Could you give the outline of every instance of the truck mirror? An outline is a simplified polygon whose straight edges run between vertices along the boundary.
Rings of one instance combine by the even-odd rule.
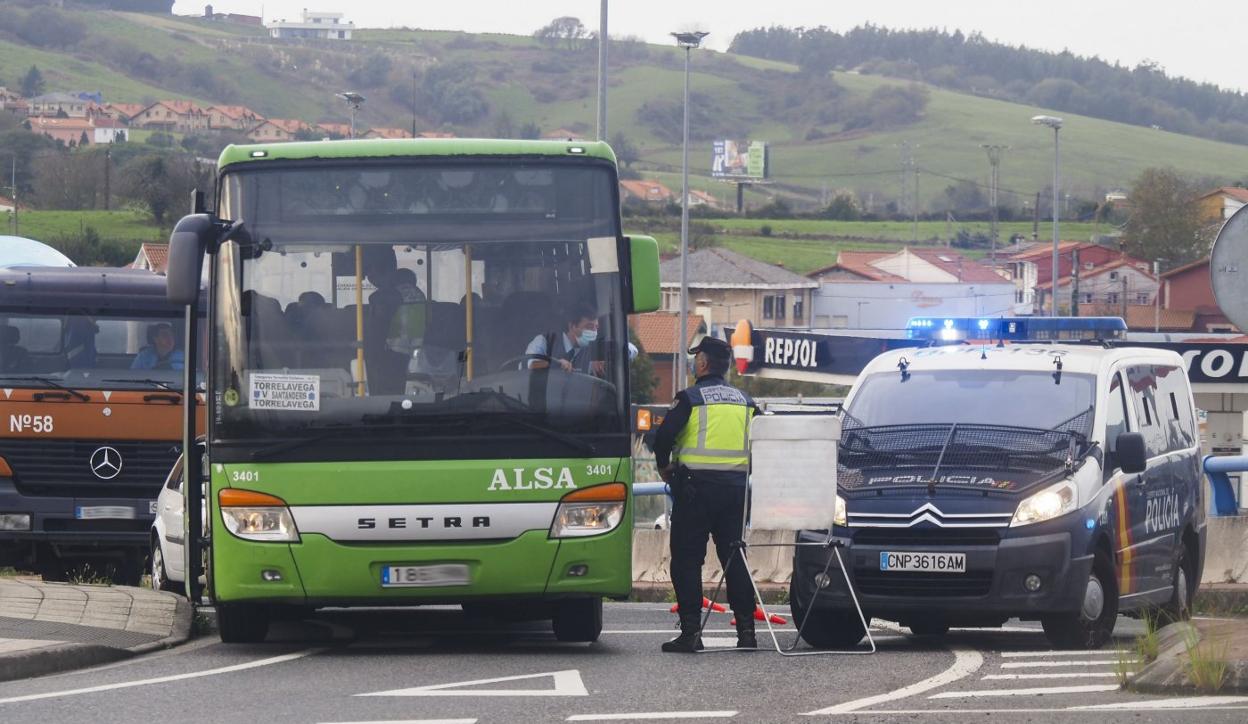
[[[1114,455],[1124,473],[1137,473],[1144,472],[1147,467],[1147,453],[1144,439],[1142,434],[1138,432],[1123,432],[1117,436]]]
[[[630,313],[638,313],[657,311],[660,306],[659,259],[657,240],[648,236],[633,236],[627,238],[630,257],[632,299]]]
[[[207,214],[192,214],[183,217],[176,225],[170,237],[169,254],[167,272],[167,297],[171,303],[184,306],[196,304],[199,295],[204,254],[220,232],[213,215]]]

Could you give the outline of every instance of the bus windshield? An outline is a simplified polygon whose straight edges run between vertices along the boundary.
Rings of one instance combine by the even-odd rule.
[[[263,458],[353,459],[368,439],[368,457],[447,457],[448,448],[481,436],[504,441],[480,455],[523,457],[584,454],[606,439],[627,447],[626,412],[627,335],[621,296],[619,222],[612,216],[613,190],[606,170],[552,166],[539,168],[456,167],[449,177],[436,167],[320,168],[235,172],[224,179],[223,214],[246,225],[245,240],[226,242],[218,252],[214,277],[216,407],[214,440]]]
[[[0,387],[65,385],[77,389],[180,389],[182,385],[184,323],[173,309],[162,315],[114,312],[99,310],[52,313],[0,311]]]

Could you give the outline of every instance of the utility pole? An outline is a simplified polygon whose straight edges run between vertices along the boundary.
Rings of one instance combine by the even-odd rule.
[[[11,187],[13,206],[13,211],[12,215],[13,221],[13,236],[19,236],[19,210],[18,189],[16,185],[16,153],[12,155],[11,172]]]
[[[910,145],[908,141],[902,141],[901,146],[901,166],[900,191],[897,211],[899,216],[906,214],[911,209],[910,196],[910,191],[911,187],[910,176],[913,166],[913,161],[911,153]]]
[[[912,168],[913,173],[914,191],[914,200],[912,222],[912,244],[917,244],[919,207],[919,173],[916,168]]]
[[[1158,282],[1157,288],[1155,292],[1154,329],[1155,333],[1159,332],[1161,301],[1160,261],[1156,259],[1153,263],[1153,273]]]
[[[1038,241],[1038,232],[1040,201],[1041,195],[1038,191],[1036,195],[1033,213],[1033,228],[1032,241]]]
[[[104,156],[105,160],[104,177],[104,211],[110,210],[111,202],[111,141],[106,147]]]
[[[415,140],[417,132],[417,71],[413,66],[412,75],[412,104],[411,127],[411,137]]]
[[[608,0],[601,0],[600,13],[598,72],[597,134],[597,140],[602,141],[607,141],[607,64],[609,39],[608,34]]]
[[[1127,300],[1128,282],[1126,274],[1121,274],[1121,315],[1124,320],[1126,320],[1128,315],[1128,304]]]
[[[999,228],[999,168],[1002,155],[1010,147],[1005,145],[981,144],[987,153],[991,168],[989,198],[991,216],[990,237],[991,245],[990,260],[995,263],[995,256],[998,242]]]

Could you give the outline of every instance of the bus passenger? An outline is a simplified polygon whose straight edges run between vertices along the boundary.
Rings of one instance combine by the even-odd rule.
[[[149,327],[147,333],[149,345],[142,348],[133,361],[130,369],[141,370],[182,370],[184,366],[184,358],[183,351],[178,345],[172,326],[167,323],[158,323]]]

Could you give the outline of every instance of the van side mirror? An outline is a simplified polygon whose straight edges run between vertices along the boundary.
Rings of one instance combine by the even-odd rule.
[[[1147,465],[1147,453],[1144,439],[1142,434],[1138,432],[1123,432],[1116,437],[1115,458],[1124,473],[1136,473],[1145,472]]]
[[[166,277],[167,281],[167,297],[172,304],[183,306],[192,305],[197,302],[200,291],[204,255],[220,234],[220,227],[212,215],[204,213],[184,216],[177,224],[170,236],[169,255]]]
[[[626,239],[629,245],[632,295],[630,313],[643,313],[659,310],[661,301],[660,288],[658,243],[652,236],[631,236]]]

